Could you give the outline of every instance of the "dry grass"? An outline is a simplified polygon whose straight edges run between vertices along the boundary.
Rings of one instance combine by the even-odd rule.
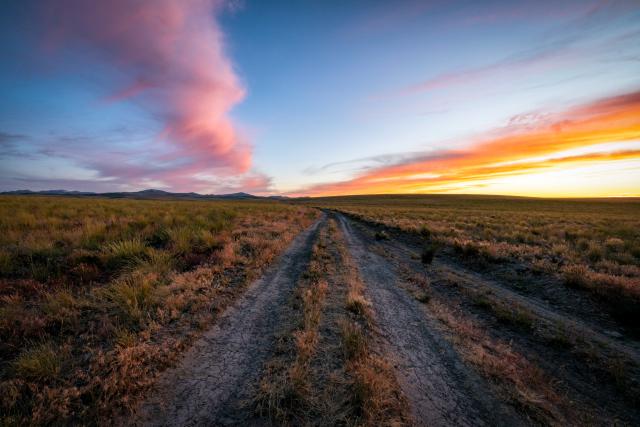
[[[341,278],[346,284],[348,289],[344,307],[352,315],[341,320],[340,325],[343,352],[346,362],[346,371],[351,377],[351,389],[353,410],[359,418],[362,425],[372,426],[383,425],[402,425],[407,424],[408,405],[400,390],[391,366],[379,356],[373,353],[371,348],[373,316],[371,304],[364,295],[364,284],[359,276],[358,271],[345,245],[344,237],[341,232],[337,231],[336,245],[342,261],[342,271]]]
[[[313,204],[338,210],[366,221],[416,234],[430,242],[451,248],[462,257],[480,266],[508,262],[523,263],[532,271],[554,276],[572,286],[583,288],[601,297],[610,307],[613,313],[632,326],[638,325],[640,309],[640,203],[637,199],[593,200],[555,200],[476,196],[431,195],[427,196],[384,196],[338,197],[313,200]],[[433,255],[428,251],[422,255],[427,264]]]
[[[367,317],[370,305],[370,303],[357,291],[350,289],[347,295],[346,302],[345,304],[347,309],[348,310],[358,316]]]
[[[55,380],[60,371],[62,362],[58,350],[50,343],[45,343],[29,348],[22,352],[12,363],[12,367],[16,375],[24,379],[35,380],[50,381]]]
[[[255,401],[258,413],[281,425],[406,425],[406,403],[401,395],[390,365],[370,351],[371,306],[363,294],[363,285],[345,249],[341,234],[337,230],[335,222],[331,220],[327,228],[321,231],[319,240],[314,247],[309,267],[299,284],[297,296],[292,303],[300,319],[280,337],[275,357],[267,363]],[[322,339],[329,347],[323,349],[320,356],[318,346]],[[329,310],[332,314],[330,318],[325,318]],[[329,344],[336,338],[337,344]],[[337,334],[333,338],[326,334]],[[337,299],[335,293],[343,296]],[[327,363],[338,366],[328,367]]]
[[[356,321],[344,319],[340,325],[343,349],[346,361],[346,371],[351,377],[350,385],[352,410],[361,425],[371,426],[384,425],[406,425],[407,404],[400,392],[392,368],[388,362],[370,351],[368,333],[364,327]]]
[[[462,291],[468,295],[476,306],[489,310],[500,322],[510,324],[528,331],[533,331],[536,325],[539,320],[534,313],[515,301],[508,301],[497,298],[490,293],[471,289],[469,287],[461,286]]]
[[[328,289],[327,281],[320,280],[309,288],[304,291],[302,296],[303,306],[303,324],[302,329],[294,333],[298,357],[297,364],[301,365],[301,368],[308,362],[313,355],[318,341],[318,327],[320,323],[322,311],[322,305]]]
[[[348,319],[343,319],[340,323],[340,328],[342,345],[342,349],[344,356],[347,360],[359,359],[366,355],[367,349],[367,338],[365,334],[363,326],[359,323]]]
[[[567,286],[585,289],[597,295],[607,302],[616,309],[618,317],[625,320],[630,323],[637,320],[640,301],[640,281],[635,278],[631,278],[623,276],[597,272],[593,271],[584,265],[570,265],[563,268],[560,273],[563,275],[564,282]]]
[[[153,381],[159,371],[171,363],[236,295],[282,251],[296,234],[311,223],[318,214],[311,210],[279,203],[239,202],[142,201],[33,197],[1,197],[0,202],[0,391],[0,424],[84,423],[129,408]]]
[[[408,411],[406,402],[400,392],[390,364],[382,358],[371,354],[365,358],[359,358],[349,363],[347,369],[354,374],[353,388],[356,407],[360,408],[362,419],[362,425],[369,426],[400,426],[409,424],[407,416]]]
[[[345,305],[346,309],[360,319],[367,322],[371,322],[372,318],[371,307],[371,303],[364,297],[364,284],[359,276],[358,271],[345,245],[345,241],[342,232],[336,229],[336,247],[341,261],[342,267],[341,275],[340,279],[346,284],[347,290]]]
[[[500,388],[505,396],[537,421],[546,424],[565,424],[576,414],[571,408],[570,402],[566,401],[556,390],[551,379],[536,365],[530,362],[525,356],[514,351],[510,345],[492,338],[478,327],[461,312],[448,307],[438,301],[430,301],[429,310],[442,322],[446,330],[450,332],[450,339],[468,362],[475,366],[485,376],[493,380]]]
[[[319,337],[318,329],[322,318],[323,308],[329,287],[327,281],[322,276],[329,266],[329,257],[327,253],[327,230],[323,229],[318,240],[313,247],[310,261],[306,271],[300,279],[291,305],[296,309],[295,315],[298,319],[290,317],[290,331],[285,325],[277,351],[278,355],[268,362],[254,400],[256,412],[280,424],[289,425],[296,425],[309,416],[318,405],[318,397],[314,392],[309,380],[310,365],[317,348]]]

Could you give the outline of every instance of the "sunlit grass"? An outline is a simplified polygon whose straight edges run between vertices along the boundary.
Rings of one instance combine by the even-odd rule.
[[[218,202],[87,199],[59,197],[3,197],[0,202],[0,360],[7,369],[0,370],[0,390],[7,396],[0,400],[0,424],[85,424],[90,417],[122,410],[153,381],[153,374],[184,348],[196,334],[207,328],[219,307],[229,303],[230,296],[240,294],[243,285],[257,276],[318,213],[305,207],[263,201]],[[225,298],[216,298],[221,291],[225,292]],[[223,289],[229,283],[235,285],[229,290]]]
[[[438,247],[449,248],[462,257],[479,265],[510,263],[520,263],[536,273],[547,274],[570,286],[590,291],[612,306],[615,315],[628,321],[634,319],[640,311],[640,201],[636,199],[561,200],[482,196],[433,195],[417,196],[359,196],[316,199],[309,203],[339,210],[359,218],[415,234],[423,239],[427,249],[421,253],[424,264],[430,264]]]

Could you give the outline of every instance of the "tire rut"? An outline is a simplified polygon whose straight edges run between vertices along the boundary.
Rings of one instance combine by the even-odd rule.
[[[373,304],[374,317],[379,328],[386,357],[394,364],[398,381],[409,402],[414,420],[417,425],[439,426],[456,425],[523,425],[527,423],[520,419],[514,410],[495,397],[489,385],[473,371],[467,368],[453,348],[439,333],[435,322],[424,314],[422,306],[404,290],[397,286],[400,279],[393,265],[383,257],[367,250],[367,246],[358,233],[354,232],[349,221],[342,215],[336,214],[346,239],[348,248],[360,271],[361,276],[365,283],[365,292]]]
[[[625,355],[629,359],[640,365],[640,349],[636,342],[628,341],[624,342],[610,336],[606,331],[596,327],[578,318],[571,314],[560,311],[542,301],[522,295],[515,291],[510,289],[498,281],[489,279],[483,275],[474,272],[448,259],[437,258],[433,262],[433,268],[438,269],[451,275],[470,288],[479,291],[490,292],[493,297],[505,301],[512,301],[527,309],[538,318],[552,324],[560,324],[569,330],[575,331],[589,341],[600,346],[605,346],[619,354]],[[398,255],[416,271],[423,271],[423,266],[414,259],[419,259],[419,253],[401,242],[384,242],[387,252],[391,247],[394,254]]]
[[[448,288],[448,284],[439,285],[437,294],[446,301],[458,292],[469,302],[473,303],[473,295],[484,295],[497,303],[522,309],[531,316],[537,326],[535,331],[507,331],[500,328],[491,331],[493,335],[515,347],[530,360],[534,360],[556,379],[562,393],[578,406],[583,405],[584,413],[590,412],[595,418],[589,424],[598,424],[595,419],[599,417],[601,423],[607,424],[607,420],[616,420],[622,425],[633,425],[637,417],[637,411],[633,408],[635,400],[634,393],[638,377],[638,343],[621,337],[616,338],[608,335],[605,329],[538,299],[529,297],[509,288],[508,284],[485,273],[476,272],[462,265],[447,255],[438,255],[429,268],[430,279],[446,283],[453,282],[457,291]],[[420,249],[400,233],[388,240],[374,241],[373,234],[376,228],[355,219],[352,223],[369,251],[379,254],[400,271],[410,272],[418,276],[425,275],[425,267],[420,260]],[[538,330],[568,334],[568,340],[575,339],[575,348],[565,354],[550,355],[562,352],[556,344],[545,342],[546,338],[532,338]],[[619,385],[615,376],[624,371],[624,385]],[[454,298],[453,305],[464,303]],[[592,369],[600,369],[597,376]],[[608,378],[603,380],[598,375]]]
[[[151,397],[141,405],[135,417],[127,424],[151,426],[188,426],[238,424],[251,417],[251,411],[244,407],[244,401],[250,397],[251,384],[258,379],[264,362],[272,352],[274,334],[284,315],[284,307],[298,279],[308,264],[312,246],[317,237],[319,229],[327,222],[324,214],[316,223],[296,237],[293,242],[276,263],[264,276],[250,285],[246,291],[221,317],[217,323],[200,338],[186,354],[177,367],[169,370],[161,377]]]
[[[463,270],[448,262],[433,263],[453,276],[457,276],[466,285],[479,290],[489,290],[494,296],[506,301],[514,301],[529,310],[537,317],[550,323],[561,324],[568,329],[576,332],[592,342],[608,347],[634,361],[640,364],[640,351],[636,345],[632,344],[622,343],[605,333],[595,329],[590,325],[572,316],[554,310],[541,302],[528,298],[508,289],[493,281],[486,279],[475,273]]]

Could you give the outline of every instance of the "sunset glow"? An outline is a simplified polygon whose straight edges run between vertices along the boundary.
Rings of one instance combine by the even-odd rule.
[[[393,193],[460,192],[516,195],[524,193],[519,187],[528,181],[535,182],[536,186],[524,185],[526,194],[542,196],[567,196],[567,186],[557,188],[554,180],[560,178],[561,174],[586,178],[583,182],[573,195],[586,196],[637,195],[640,170],[631,175],[624,169],[623,174],[629,177],[629,186],[621,187],[618,181],[621,165],[633,169],[640,167],[640,93],[633,93],[574,108],[556,116],[542,121],[500,130],[497,135],[471,144],[467,149],[444,150],[398,164],[369,171],[352,180],[312,187],[302,193],[309,195],[372,194]],[[609,176],[610,187],[599,185],[597,189],[587,190],[590,185],[588,178],[590,173]]]
[[[244,191],[262,195],[312,196],[390,193],[476,193],[565,197],[640,196],[640,8],[635,1],[605,1],[448,3],[435,1],[355,2],[343,7],[328,4],[312,6],[244,1],[206,0],[140,2],[125,0],[96,3],[75,0],[19,2],[4,7],[1,48],[8,61],[0,71],[0,190],[34,190],[129,191],[154,188],[170,191],[213,193]]]

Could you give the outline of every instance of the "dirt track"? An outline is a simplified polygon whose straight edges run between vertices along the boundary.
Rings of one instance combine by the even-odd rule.
[[[495,297],[512,303],[516,303],[530,311],[539,319],[552,323],[560,323],[568,327],[572,330],[590,338],[593,342],[610,348],[635,360],[640,362],[640,345],[635,341],[627,341],[614,338],[620,334],[610,320],[602,321],[603,312],[591,315],[598,309],[593,307],[589,313],[577,312],[575,305],[586,305],[581,295],[571,292],[565,292],[569,295],[562,295],[563,299],[568,300],[567,306],[559,304],[554,301],[544,300],[535,295],[518,293],[497,279],[476,273],[450,257],[440,257],[434,264],[439,272],[450,275],[452,279],[471,289],[482,292],[488,292]],[[393,257],[403,259],[404,263],[414,270],[422,272],[424,268],[417,259],[419,255],[419,247],[414,247],[409,243],[399,239],[381,243]],[[555,289],[556,299],[561,299],[558,295],[561,289]],[[437,273],[433,268],[431,275]],[[361,224],[360,228],[367,228]],[[343,215],[344,221],[348,221]],[[366,243],[361,242],[361,246]],[[583,306],[582,311],[586,311]]]
[[[387,260],[379,255],[368,251],[360,236],[354,232],[345,216],[338,216],[352,254],[359,266],[367,291],[373,304],[376,321],[380,329],[385,352],[396,368],[396,374],[411,407],[413,417],[420,425],[517,425],[521,423],[512,409],[499,402],[481,379],[465,366],[452,348],[438,333],[433,321],[424,315],[421,303],[397,285],[401,280]]]
[[[416,247],[401,238],[380,242],[373,238],[374,230],[370,225],[358,223],[341,214],[332,213],[339,223],[347,248],[364,284],[364,291],[372,306],[374,325],[373,350],[390,363],[402,393],[409,405],[411,424],[424,426],[566,424],[636,423],[640,417],[633,405],[618,396],[618,390],[596,375],[573,353],[548,347],[532,338],[533,331],[524,332],[509,327],[496,326],[493,317],[476,308],[466,291],[481,291],[500,301],[519,305],[527,309],[538,323],[560,324],[588,340],[588,345],[606,349],[603,354],[617,353],[626,357],[633,363],[638,362],[637,345],[611,337],[591,323],[536,299],[521,295],[496,280],[468,269],[453,259],[439,256],[428,273],[433,286],[430,291],[457,309],[461,307],[481,327],[489,328],[488,337],[507,342],[549,372],[563,399],[581,414],[581,419],[572,418],[558,402],[539,419],[524,409],[500,387],[499,381],[468,363],[448,337],[437,317],[409,291],[405,270],[424,275],[426,270],[416,258]],[[326,214],[319,221],[298,237],[264,277],[252,284],[246,292],[188,352],[177,367],[166,372],[130,424],[140,425],[271,425],[273,420],[259,418],[247,402],[251,401],[266,362],[273,354],[276,334],[288,315],[287,302],[308,264],[311,250],[321,228],[327,225]],[[334,329],[322,326],[319,338],[321,345],[336,347],[340,341]],[[549,356],[560,357],[566,366],[559,367]],[[325,314],[331,319],[333,309],[330,302]],[[456,287],[439,284],[452,280],[457,281]],[[324,382],[322,378],[313,377],[314,382]]]
[[[542,298],[534,292],[521,293],[489,268],[478,272],[444,250],[426,271],[420,260],[420,244],[414,237],[387,229],[391,239],[379,241],[374,238],[377,226],[348,218],[339,214],[344,227],[352,237],[352,253],[361,253],[359,258],[370,259],[362,264],[362,269],[368,279],[369,288],[375,292],[376,272],[382,269],[387,281],[395,281],[396,289],[386,286],[385,293],[400,293],[402,300],[409,295],[406,274],[427,275],[430,293],[448,305],[459,309],[479,326],[486,328],[487,336],[505,343],[524,356],[547,375],[552,386],[571,408],[559,406],[545,419],[535,421],[545,423],[581,425],[619,424],[635,425],[640,419],[637,403],[637,393],[640,376],[640,355],[637,341],[626,335],[610,331],[624,331],[605,316],[589,317],[585,313],[599,311],[594,302],[572,290],[560,286],[553,290],[556,298],[548,298],[550,291]],[[480,294],[488,304],[521,309],[532,324],[523,328],[499,321],[485,309],[478,308],[475,298]],[[551,330],[559,330],[567,341],[557,344],[546,335]],[[377,307],[398,307],[381,300]],[[423,317],[431,318],[428,304],[423,310]],[[387,309],[380,312],[394,320]],[[573,300],[573,307],[564,302]],[[438,328],[433,323],[430,332]],[[395,316],[408,316],[405,312]]]
[[[265,276],[252,284],[246,292],[191,349],[176,368],[165,373],[148,401],[143,404],[133,424],[142,425],[184,426],[238,424],[251,415],[243,407],[244,400],[250,398],[247,394],[259,375],[261,366],[271,351],[273,334],[282,319],[283,307],[299,275],[303,272],[319,228],[326,220],[325,216],[297,237],[278,262]]]

